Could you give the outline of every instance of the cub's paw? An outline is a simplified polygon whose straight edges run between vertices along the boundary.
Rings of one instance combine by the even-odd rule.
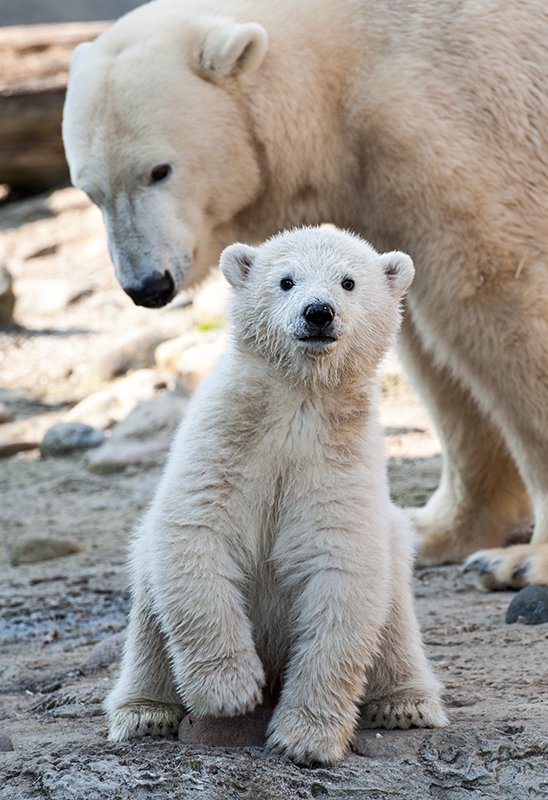
[[[287,757],[300,766],[332,765],[342,760],[347,749],[354,725],[335,722],[332,718],[323,718],[304,707],[282,708],[275,711],[267,732],[268,737],[266,747],[273,752]]]
[[[410,697],[408,693],[397,693],[392,695],[367,701],[360,714],[359,725],[361,729],[382,727],[388,729],[398,728],[405,729],[412,727],[443,727],[448,724],[448,720],[439,701],[435,697],[421,696]]]
[[[173,704],[166,704],[144,700],[142,701],[135,701],[114,709],[109,709],[109,740],[114,741],[121,741],[146,735],[157,736],[172,736],[177,735],[180,722],[187,713],[186,709],[181,705]]]
[[[489,590],[498,590],[507,588],[519,589],[529,585],[542,584],[548,584],[548,544],[534,545],[516,545],[505,548],[497,548],[478,551],[467,558],[463,568],[464,572],[476,572],[476,580],[480,587]]]
[[[244,714],[253,711],[262,701],[262,689],[265,685],[265,678],[262,665],[256,654],[245,653],[223,658],[215,665],[207,664],[194,668],[192,680],[185,685],[184,694],[185,704],[198,716],[230,717]]]

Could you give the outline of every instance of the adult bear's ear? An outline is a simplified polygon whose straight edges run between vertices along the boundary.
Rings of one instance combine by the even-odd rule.
[[[231,286],[236,289],[240,288],[245,284],[249,271],[253,264],[256,252],[256,248],[240,243],[236,243],[228,247],[222,252],[219,265],[223,274]]]
[[[381,255],[380,260],[390,288],[396,297],[401,297],[407,291],[413,279],[415,272],[412,260],[407,254],[397,251],[394,251]]]
[[[268,47],[268,37],[265,29],[259,24],[250,22],[243,24],[236,23],[212,30],[208,33],[198,58],[198,71],[202,77],[213,82],[220,82],[255,72],[264,60]]]

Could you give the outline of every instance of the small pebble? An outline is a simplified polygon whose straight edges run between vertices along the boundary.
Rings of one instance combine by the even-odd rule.
[[[61,456],[66,455],[77,450],[88,449],[100,446],[104,442],[105,436],[103,431],[80,422],[67,422],[54,425],[47,431],[40,446],[42,456]]]
[[[13,751],[14,747],[11,738],[6,734],[0,732],[0,752],[4,752]]]
[[[125,630],[121,632],[107,637],[94,646],[87,660],[82,664],[81,669],[84,672],[107,667],[120,661],[126,636]]]
[[[509,605],[506,616],[506,623],[511,624],[517,622],[521,622],[525,624],[542,624],[548,622],[548,586],[544,585],[534,585],[526,587],[518,592]]]
[[[27,535],[19,538],[12,547],[10,557],[10,561],[13,566],[28,563],[34,563],[66,556],[80,551],[82,548],[77,542],[71,539],[35,535]]]

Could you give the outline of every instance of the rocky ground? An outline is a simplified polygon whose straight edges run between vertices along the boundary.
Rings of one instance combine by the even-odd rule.
[[[129,606],[125,557],[128,534],[154,491],[173,427],[191,393],[222,347],[225,290],[220,280],[158,312],[136,308],[116,284],[106,251],[100,215],[79,191],[70,188],[44,197],[2,207],[0,219],[0,259],[11,273],[17,302],[13,322],[0,335],[0,419],[12,420],[0,425],[0,604],[2,609],[0,642],[0,799],[97,800],[116,798],[251,798],[443,798],[544,798],[548,796],[548,717],[546,664],[548,625],[506,625],[505,615],[512,593],[483,594],[457,566],[418,570],[414,582],[417,609],[428,651],[443,685],[450,726],[442,731],[358,731],[346,761],[334,769],[301,769],[256,747],[230,747],[230,730],[223,747],[206,746],[199,735],[184,741],[141,740],[126,744],[108,744],[101,703],[117,672],[116,660]],[[439,443],[426,414],[392,356],[384,367],[382,405],[393,494],[401,505],[421,505],[437,485],[440,470]],[[43,458],[36,446],[52,425],[61,421],[82,422],[107,433],[101,446]],[[40,561],[52,546],[70,555]]]

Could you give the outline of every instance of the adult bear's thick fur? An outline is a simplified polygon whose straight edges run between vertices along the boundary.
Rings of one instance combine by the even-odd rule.
[[[548,581],[548,11],[544,0],[408,0],[277,0],[156,0],[124,16],[94,43],[77,48],[72,63],[63,131],[72,177],[103,209],[112,255],[121,284],[138,304],[163,306],[182,285],[202,277],[227,243],[259,240],[285,227],[329,221],[364,235],[378,250],[401,249],[411,254],[418,274],[409,294],[402,340],[403,358],[436,423],[443,444],[444,464],[441,485],[425,508],[414,515],[421,540],[419,558],[425,565],[460,560],[479,549],[503,545],[512,528],[534,513],[535,527],[531,545],[472,556],[469,566],[481,568],[486,586]]]

